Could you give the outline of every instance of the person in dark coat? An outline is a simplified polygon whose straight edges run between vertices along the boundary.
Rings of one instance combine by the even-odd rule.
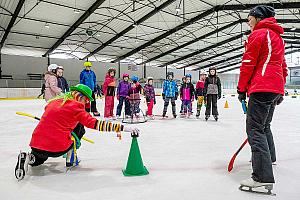
[[[69,91],[69,86],[66,79],[63,76],[64,69],[63,66],[58,66],[56,73],[57,73],[57,77],[58,87],[61,88],[63,94],[64,93],[65,93]]]
[[[209,69],[209,74],[207,78],[205,79],[204,96],[206,104],[206,110],[205,115],[206,115],[205,119],[208,120],[210,116],[212,109],[212,114],[217,122],[218,118],[218,113],[217,102],[221,97],[221,82],[218,76],[217,75],[217,71],[216,67],[212,67],[210,68]]]

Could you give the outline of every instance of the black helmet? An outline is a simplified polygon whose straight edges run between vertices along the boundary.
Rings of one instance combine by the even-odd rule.
[[[256,18],[260,18],[263,19],[273,17],[275,16],[275,11],[273,7],[264,5],[259,5],[251,9],[248,16],[252,16]]]
[[[171,76],[174,77],[174,73],[172,72],[167,72],[167,77]]]

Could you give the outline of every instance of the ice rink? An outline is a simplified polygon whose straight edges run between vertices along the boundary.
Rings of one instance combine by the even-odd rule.
[[[273,167],[276,181],[273,192],[278,196],[268,196],[243,192],[238,189],[240,181],[251,176],[250,149],[248,143],[237,157],[232,173],[227,173],[227,165],[232,155],[246,138],[245,127],[245,116],[242,111],[241,105],[236,98],[229,96],[218,101],[220,118],[216,123],[212,118],[206,123],[204,119],[204,109],[201,113],[201,119],[196,119],[193,115],[192,119],[155,120],[142,124],[135,125],[142,131],[138,140],[144,164],[151,174],[140,177],[124,177],[121,170],[126,166],[131,141],[131,137],[124,132],[122,141],[117,139],[116,134],[102,133],[88,129],[85,136],[94,140],[96,144],[90,144],[84,141],[78,153],[81,160],[80,166],[72,171],[65,174],[65,162],[63,158],[50,159],[42,166],[29,169],[29,174],[19,183],[14,176],[14,170],[19,150],[29,151],[29,143],[33,129],[39,123],[31,118],[15,115],[17,111],[25,112],[41,117],[45,104],[44,100],[0,100],[0,107],[1,114],[0,121],[0,156],[1,164],[0,189],[1,199],[33,200],[37,199],[50,200],[56,199],[139,200],[180,200],[191,200],[202,199],[207,200],[228,199],[232,200],[261,199],[300,200],[300,194],[300,113],[300,97],[296,98],[286,97],[283,103],[276,108],[272,125],[277,155],[277,165]],[[163,102],[159,96],[155,108],[155,114],[162,114]],[[97,103],[99,111],[103,114],[104,101],[99,99]],[[229,103],[229,108],[224,110],[224,105],[226,98]],[[179,106],[180,101],[177,101],[177,113]],[[143,111],[145,106],[142,101]],[[192,107],[195,111],[196,104]]]

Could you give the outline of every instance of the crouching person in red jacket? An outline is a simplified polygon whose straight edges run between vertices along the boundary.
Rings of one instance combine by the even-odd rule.
[[[248,107],[246,125],[246,129],[249,143],[251,147],[252,155],[252,164],[253,172],[251,178],[241,182],[241,186],[247,186],[250,188],[265,186],[265,187],[272,188],[275,181],[272,169],[272,162],[276,162],[275,149],[272,133],[270,127],[270,123],[272,119],[275,107],[281,103],[283,99],[284,89],[287,73],[287,68],[284,56],[285,49],[284,42],[280,35],[283,34],[283,28],[276,23],[275,14],[274,8],[267,6],[257,6],[251,10],[248,19],[248,23],[251,29],[251,33],[248,38],[240,69],[240,74],[238,86],[239,100],[241,101],[246,99],[246,93],[250,97]]]
[[[101,131],[112,132],[131,132],[131,137],[137,137],[139,134],[139,130],[135,128],[126,127],[118,123],[114,123],[107,121],[103,121],[92,117],[89,113],[85,111],[85,106],[90,104],[90,101],[95,101],[92,97],[92,91],[89,87],[82,84],[79,84],[70,88],[70,92],[66,93],[51,100],[48,105],[47,105],[39,123],[35,129],[32,135],[31,141],[29,145],[31,148],[31,153],[21,152],[18,156],[18,161],[15,170],[16,178],[20,180],[24,177],[29,165],[36,166],[43,164],[49,157],[58,157],[67,154],[66,161],[66,166],[68,167],[73,166],[78,164],[76,154],[76,147],[85,133],[84,127]]]

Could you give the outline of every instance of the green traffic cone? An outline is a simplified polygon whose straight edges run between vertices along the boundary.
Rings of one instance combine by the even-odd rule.
[[[149,174],[148,170],[146,168],[143,164],[142,158],[140,152],[137,140],[137,138],[133,136],[131,146],[128,158],[127,165],[125,170],[122,170],[124,176],[141,176]]]

